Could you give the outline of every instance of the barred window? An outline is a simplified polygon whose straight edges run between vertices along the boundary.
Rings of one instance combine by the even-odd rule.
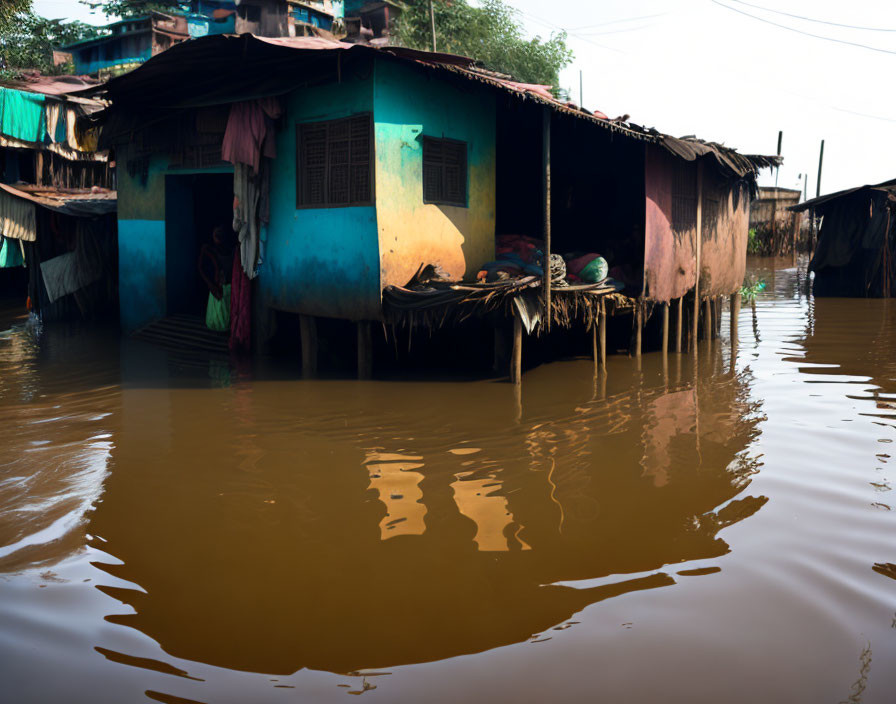
[[[342,119],[297,125],[297,207],[316,208],[372,205],[373,199],[372,121],[370,114],[364,114]]]
[[[461,141],[423,137],[423,202],[428,203],[467,207],[467,144]]]

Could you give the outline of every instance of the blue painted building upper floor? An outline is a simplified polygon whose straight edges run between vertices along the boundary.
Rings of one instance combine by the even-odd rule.
[[[152,12],[144,16],[124,19],[106,26],[106,34],[60,47],[63,51],[71,53],[76,74],[98,74],[105,77],[122,73],[133,68],[173,45],[189,39],[203,36],[235,32],[237,9],[234,0],[194,0],[188,12],[181,13],[165,12]]]

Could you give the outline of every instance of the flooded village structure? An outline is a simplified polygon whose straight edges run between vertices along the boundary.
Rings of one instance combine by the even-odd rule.
[[[14,295],[44,321],[87,319],[114,312],[117,306],[117,255],[115,174],[107,154],[97,150],[98,132],[77,120],[103,108],[103,103],[82,94],[99,82],[71,76],[50,77],[28,72],[18,80],[0,84],[0,276],[0,291]]]
[[[896,180],[889,180],[878,184],[855,187],[812,199],[789,208],[796,213],[810,212],[810,218],[820,218],[821,222],[816,246],[808,268],[814,273],[813,294],[820,296],[877,297],[889,298],[896,295],[896,265],[894,259],[896,242]]]
[[[473,60],[446,54],[348,44],[315,37],[270,37],[221,35],[181,43],[104,86],[103,96],[112,106],[96,116],[104,147],[116,155],[119,185],[118,220],[119,281],[122,331],[165,334],[165,318],[202,315],[205,291],[196,269],[197,256],[217,225],[232,224],[240,242],[231,280],[231,348],[264,350],[279,325],[300,330],[304,374],[316,374],[322,336],[337,335],[330,348],[356,345],[359,376],[371,374],[374,326],[407,346],[444,328],[456,336],[474,319],[494,331],[495,353],[520,380],[523,337],[578,329],[600,365],[606,357],[608,327],[637,356],[644,345],[676,350],[703,335],[717,335],[722,298],[731,296],[734,308],[744,276],[749,210],[759,169],[779,163],[776,157],[744,156],[729,148],[691,138],[677,139],[559,101],[543,86],[524,84],[479,68]],[[599,255],[606,264],[579,276]]]

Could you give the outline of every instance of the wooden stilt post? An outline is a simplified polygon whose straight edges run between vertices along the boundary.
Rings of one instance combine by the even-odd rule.
[[[641,354],[642,342],[643,312],[643,299],[637,298],[636,305],[633,317],[633,328],[630,349],[630,355],[636,358],[640,358]]]
[[[359,380],[370,379],[372,375],[372,343],[370,321],[359,321],[357,324],[357,372]]]
[[[675,350],[676,353],[681,353],[682,349],[683,322],[683,297],[679,297],[677,301],[677,312],[676,329]]]
[[[713,321],[711,297],[707,297],[704,299],[703,314],[704,318],[703,331],[703,339],[710,340],[713,336]]]
[[[722,311],[724,303],[724,299],[723,296],[717,296],[715,300],[715,333],[716,337],[721,337],[721,331]]]
[[[317,374],[318,350],[318,342],[316,320],[313,316],[300,315],[300,330],[302,354],[302,373],[305,378],[314,378]]]
[[[523,333],[522,323],[518,315],[514,315],[513,343],[510,367],[510,379],[513,384],[517,385],[521,385],[521,372],[522,374],[521,364]]]
[[[699,283],[701,272],[702,226],[702,202],[703,180],[703,163],[698,158],[697,165],[696,213],[695,246],[695,252],[696,268],[694,290],[694,307],[692,325],[692,333],[691,346],[696,349],[698,334],[700,297],[699,294]]]
[[[600,369],[599,331],[600,313],[599,310],[592,325],[592,353],[594,369],[594,376],[597,377]]]
[[[599,366],[602,373],[606,374],[607,366],[606,338],[607,316],[606,304],[603,297],[600,302],[599,312],[598,335]]]
[[[736,349],[738,343],[739,315],[741,304],[741,295],[739,291],[730,295],[730,334],[732,349]]]
[[[665,356],[668,352],[669,344],[669,312],[670,304],[666,302],[662,304],[662,349]]]
[[[550,274],[551,242],[551,128],[552,108],[545,106],[543,110],[543,223],[544,232],[543,293],[545,312],[542,323],[546,331],[550,331],[551,323],[551,278]]]

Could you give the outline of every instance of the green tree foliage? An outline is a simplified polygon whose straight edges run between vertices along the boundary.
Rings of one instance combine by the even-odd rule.
[[[144,16],[153,11],[170,11],[175,10],[188,11],[191,5],[189,1],[165,0],[79,0],[93,10],[99,10],[108,17],[130,18]]]
[[[0,31],[0,69],[7,78],[13,76],[21,69],[36,69],[45,74],[55,74],[71,72],[71,64],[56,67],[53,62],[53,49],[72,42],[99,35],[99,28],[77,21],[67,22],[57,19],[48,19],[35,14],[29,10],[15,15],[14,20],[4,29]]]
[[[11,30],[15,26],[17,15],[24,13],[29,12],[31,8],[32,0],[0,0],[0,36]]]
[[[526,38],[516,10],[499,0],[482,0],[479,7],[473,7],[464,0],[433,0],[438,50],[467,56],[477,59],[487,68],[511,75],[519,81],[558,86],[560,71],[572,61],[573,54],[566,44],[566,33],[552,34],[546,41],[540,38]],[[417,49],[431,49],[430,0],[408,0],[393,30],[400,44]]]

